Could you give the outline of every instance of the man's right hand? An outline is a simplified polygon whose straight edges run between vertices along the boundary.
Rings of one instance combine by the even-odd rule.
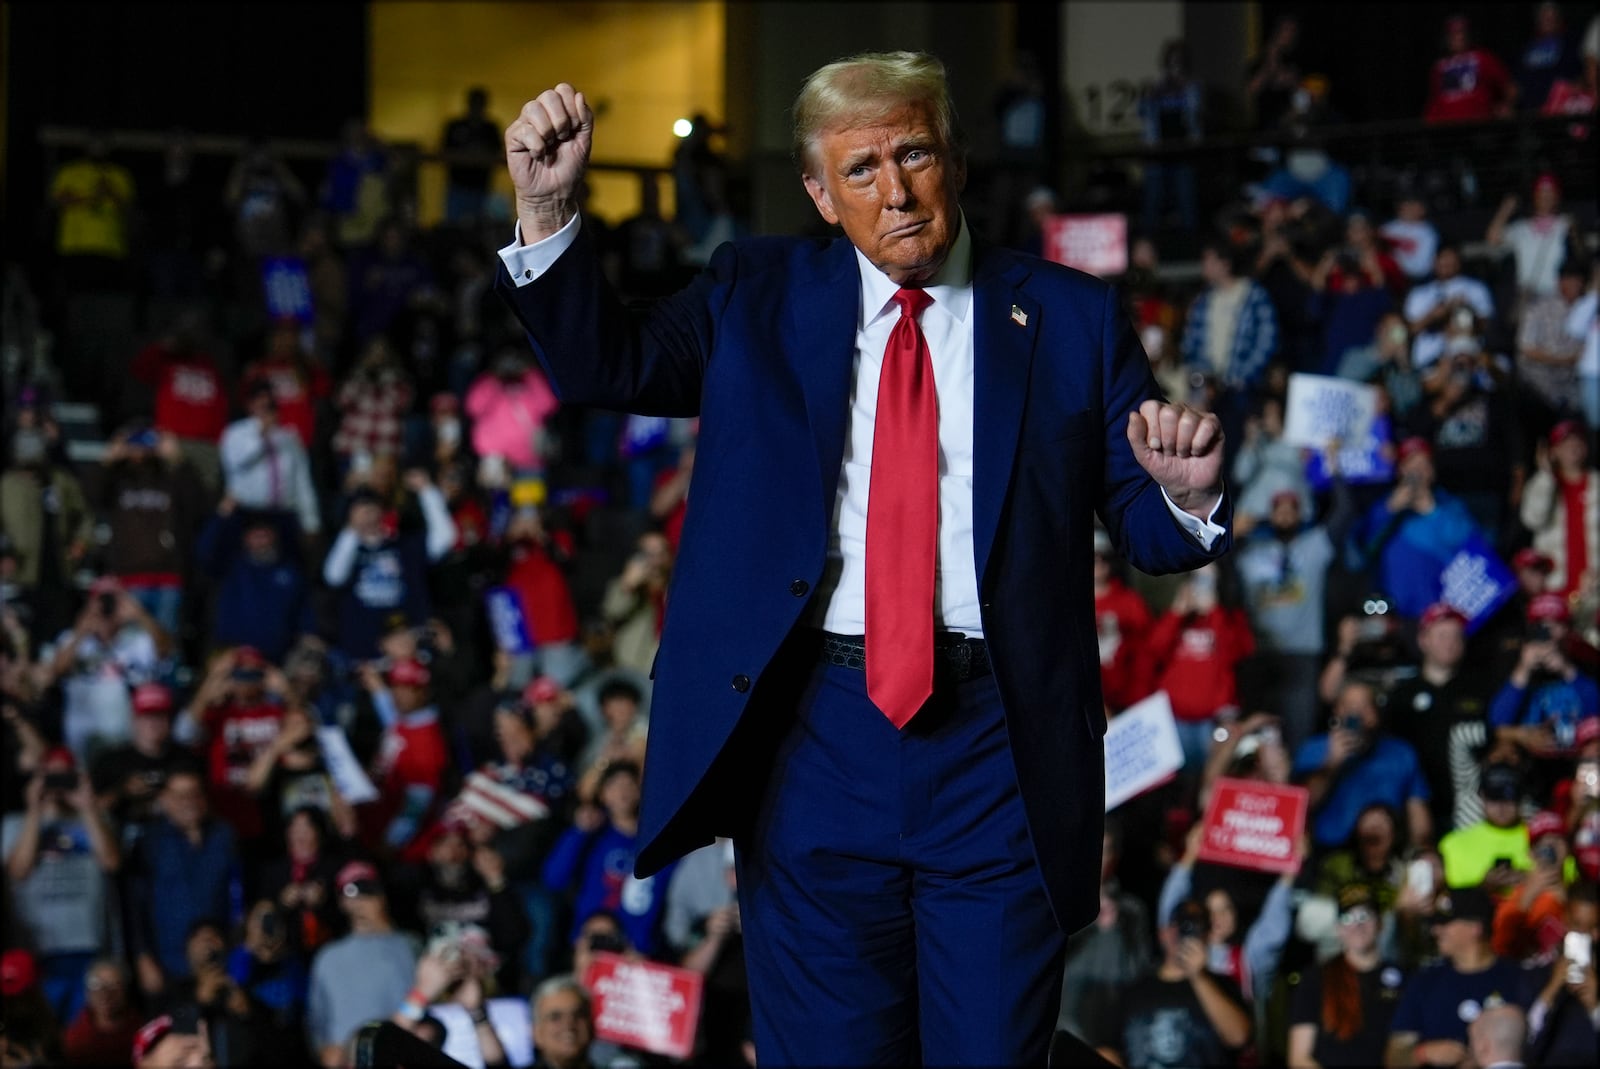
[[[506,160],[514,188],[523,244],[533,243],[555,233],[578,213],[577,192],[591,153],[594,116],[582,93],[563,82],[525,104],[516,120],[506,129]]]

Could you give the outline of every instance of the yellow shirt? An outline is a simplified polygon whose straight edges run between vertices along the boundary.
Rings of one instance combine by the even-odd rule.
[[[1450,832],[1440,840],[1439,851],[1443,862],[1447,887],[1456,888],[1480,885],[1498,857],[1508,857],[1515,870],[1527,871],[1533,868],[1525,823],[1519,823],[1509,828],[1499,828],[1483,820],[1476,824]]]
[[[122,259],[127,257],[126,213],[134,198],[133,182],[128,170],[112,162],[81,159],[65,164],[57,173],[51,186],[50,197],[60,213],[56,249],[61,255],[96,255]]]

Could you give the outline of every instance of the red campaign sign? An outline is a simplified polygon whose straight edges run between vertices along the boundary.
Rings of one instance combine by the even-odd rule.
[[[702,978],[700,973],[650,962],[630,960],[612,953],[596,952],[582,982],[591,995],[595,1035],[614,1043],[673,1058],[686,1058],[692,1055],[701,1006]]]
[[[1304,830],[1308,806],[1308,793],[1305,788],[1245,780],[1224,778],[1217,781],[1203,820],[1204,829],[1198,859],[1220,864],[1276,873],[1291,872],[1297,870],[1296,846]]]
[[[1127,216],[1116,213],[1101,214],[1053,215],[1046,221],[1043,231],[1043,254],[1046,259],[1102,277],[1120,276],[1128,270]]]

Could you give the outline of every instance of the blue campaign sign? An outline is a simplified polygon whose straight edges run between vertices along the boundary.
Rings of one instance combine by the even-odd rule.
[[[289,257],[268,257],[263,260],[262,269],[266,310],[271,320],[290,319],[302,324],[310,324],[314,318],[314,308],[306,266],[302,259]]]
[[[529,633],[519,598],[515,592],[504,586],[497,586],[486,591],[485,596],[486,609],[496,644],[501,651],[510,654],[524,654],[532,652],[534,645]]]
[[[1378,414],[1368,423],[1364,432],[1359,439],[1341,443],[1338,458],[1338,468],[1349,485],[1384,483],[1394,480],[1393,460],[1383,451],[1390,438],[1389,418],[1384,414]],[[1325,451],[1312,449],[1306,463],[1306,477],[1313,490],[1320,493],[1328,489],[1332,482]]]
[[[1440,600],[1459,610],[1467,620],[1465,631],[1470,635],[1484,624],[1515,592],[1517,584],[1512,572],[1480,535],[1474,533],[1440,572]]]

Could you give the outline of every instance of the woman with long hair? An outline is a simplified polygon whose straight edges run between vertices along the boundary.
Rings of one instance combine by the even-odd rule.
[[[1367,882],[1347,884],[1338,895],[1338,936],[1341,953],[1307,972],[1294,992],[1290,1018],[1288,1064],[1293,1069],[1341,1066],[1372,1066],[1382,1064],[1390,1023],[1405,983],[1401,969],[1383,959],[1379,947],[1381,912]]]

